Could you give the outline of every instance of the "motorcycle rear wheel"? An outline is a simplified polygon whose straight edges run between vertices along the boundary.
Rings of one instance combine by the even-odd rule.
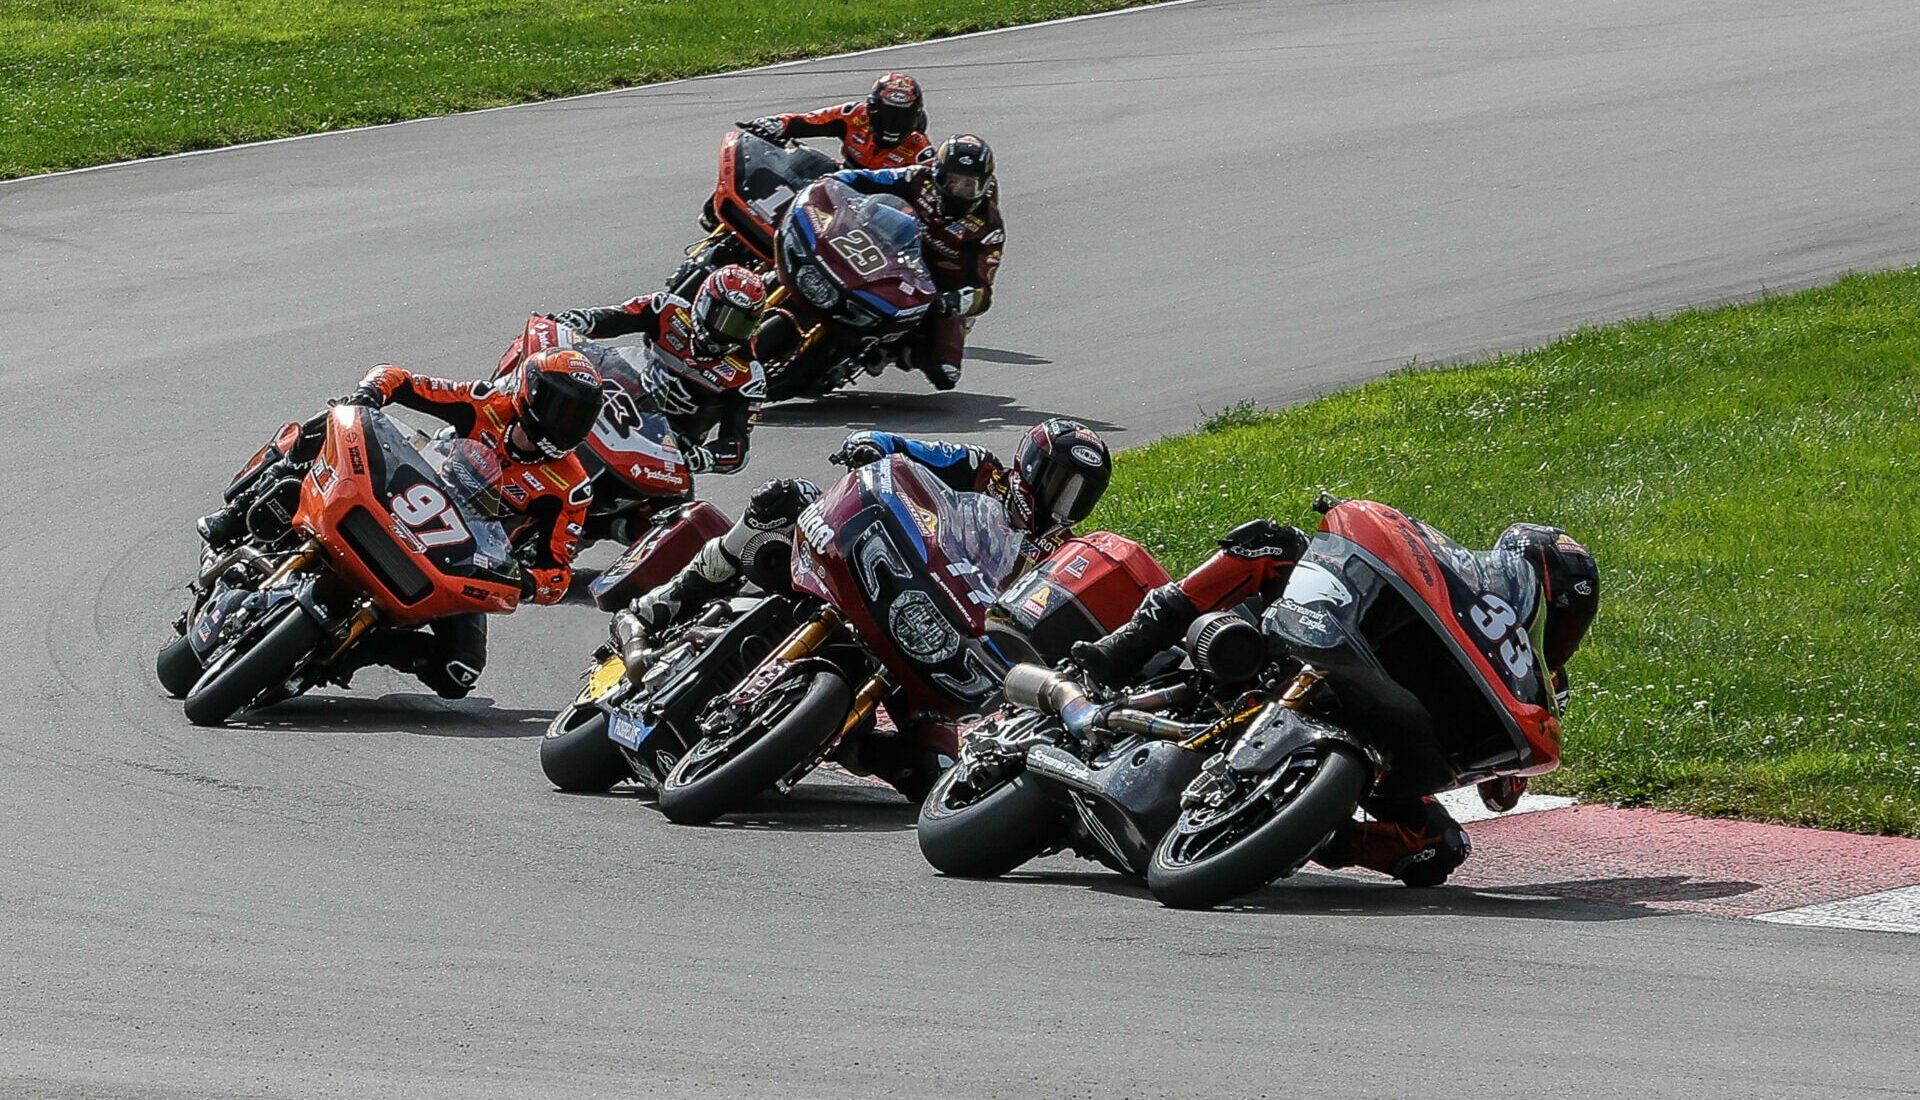
[[[1060,842],[1060,814],[1042,791],[1022,771],[968,799],[956,791],[961,778],[959,768],[950,769],[937,781],[921,806],[916,831],[920,850],[931,866],[944,875],[971,878],[997,878],[1032,860]]]
[[[1156,899],[1173,908],[1210,908],[1259,888],[1298,869],[1349,818],[1365,791],[1372,768],[1357,749],[1337,741],[1323,742],[1319,764],[1277,805],[1266,798],[1210,822],[1204,815],[1215,811],[1187,808],[1156,847],[1148,867],[1147,884]]]
[[[183,633],[160,648],[155,661],[156,674],[160,684],[169,697],[180,699],[187,694],[204,673],[204,669],[187,636]]]
[[[822,670],[764,702],[767,706],[750,714],[744,727],[725,739],[705,738],[679,760],[660,786],[658,804],[665,816],[679,824],[703,824],[735,809],[772,786],[803,761],[838,729],[851,707],[851,691],[840,676]]]
[[[215,662],[185,696],[184,713],[191,723],[203,726],[218,725],[266,691],[288,680],[321,640],[323,628],[296,603],[289,603],[282,619],[268,628],[256,644],[231,659]]]

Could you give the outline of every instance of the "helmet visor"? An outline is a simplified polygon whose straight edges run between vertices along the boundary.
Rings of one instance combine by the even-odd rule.
[[[1055,462],[1049,462],[1039,471],[1037,481],[1032,485],[1039,514],[1058,525],[1072,525],[1084,519],[1097,502],[1099,494],[1088,491],[1088,478],[1077,469]]]
[[[987,188],[987,181],[985,177],[948,171],[942,174],[940,185],[943,192],[946,196],[955,200],[968,203],[975,202],[983,196]]]
[[[915,128],[918,112],[916,107],[879,102],[871,105],[869,114],[872,128],[875,134],[888,144],[896,144]]]
[[[705,313],[703,324],[713,339],[727,346],[742,346],[753,336],[758,320],[757,314],[752,310],[740,307],[716,295],[711,301]]]
[[[528,431],[539,442],[545,442],[563,452],[571,451],[585,441],[599,412],[602,399],[598,387],[569,379],[547,379],[534,390],[526,418]]]

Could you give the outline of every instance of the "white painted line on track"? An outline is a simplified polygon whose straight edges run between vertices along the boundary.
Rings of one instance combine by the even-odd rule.
[[[1920,934],[1920,885],[1780,911],[1758,914],[1750,919],[1769,923]]]
[[[0,189],[11,185],[139,165],[408,125],[442,119],[579,101],[700,81],[858,57],[916,47],[946,43],[1187,5],[1199,0],[1164,0],[1160,2],[942,37],[798,59],[764,65],[610,89],[575,96],[537,100],[469,111],[333,130],[320,131],[284,137],[70,169],[0,181]]]
[[[1563,809],[1575,805],[1575,798],[1559,796],[1525,794],[1514,809],[1503,813],[1497,813],[1486,808],[1473,787],[1438,794],[1438,799],[1455,819],[1462,824],[1514,816],[1527,813]]]

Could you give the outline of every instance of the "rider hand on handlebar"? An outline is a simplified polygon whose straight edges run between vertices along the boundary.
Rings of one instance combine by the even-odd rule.
[[[327,403],[331,406],[358,406],[374,408],[382,407],[385,403],[383,395],[374,387],[362,385],[348,393],[332,399]]]
[[[736,127],[743,131],[773,142],[785,141],[785,126],[778,118],[767,116],[746,121],[736,122]]]
[[[946,292],[937,296],[932,304],[931,313],[937,316],[964,316],[971,308],[975,299],[975,291],[970,287]]]
[[[591,326],[591,320],[584,310],[575,309],[556,313],[545,313],[544,317],[572,330],[578,334],[584,335]]]
[[[855,469],[879,460],[885,452],[875,442],[857,433],[844,441],[840,449],[829,456],[829,461],[833,464],[845,466],[849,469]]]

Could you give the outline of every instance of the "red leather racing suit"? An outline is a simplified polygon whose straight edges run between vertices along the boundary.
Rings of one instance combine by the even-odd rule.
[[[651,407],[642,410],[664,414],[693,470],[729,474],[743,469],[748,459],[750,436],[766,388],[762,368],[744,348],[719,357],[703,354],[694,341],[690,303],[674,294],[664,291],[629,299],[620,305],[574,310],[554,315],[555,319],[592,340],[639,333],[654,350],[638,365]],[[612,348],[587,344],[578,349],[599,365]]]
[[[933,146],[925,134],[917,131],[909,132],[899,144],[890,147],[879,144],[874,135],[869,117],[869,105],[864,101],[853,101],[802,113],[790,113],[773,116],[782,127],[786,138],[831,137],[842,141],[842,159],[847,166],[865,169],[901,168],[932,157]]]
[[[513,393],[492,381],[457,381],[418,375],[397,366],[379,365],[370,369],[360,386],[377,392],[383,401],[423,412],[447,422],[462,437],[475,440],[500,454],[502,501],[522,518],[508,529],[514,545],[530,554],[523,565],[535,585],[530,597],[539,604],[554,604],[564,596],[571,579],[571,565],[592,495],[589,477],[577,457],[570,454],[561,459],[521,460],[505,438],[515,419]]]

